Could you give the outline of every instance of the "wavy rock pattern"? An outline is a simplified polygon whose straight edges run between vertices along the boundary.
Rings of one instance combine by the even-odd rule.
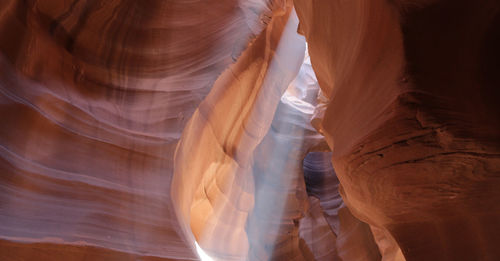
[[[276,124],[273,120],[281,96],[296,75],[303,61],[305,42],[296,32],[298,22],[290,1],[286,1],[273,9],[274,14],[265,30],[255,40],[236,63],[221,75],[215,84],[210,94],[199,107],[185,129],[176,154],[174,179],[172,195],[178,207],[179,219],[190,221],[184,228],[188,235],[191,231],[202,248],[215,258],[226,260],[242,260],[246,258],[261,260],[269,259],[273,251],[273,245],[282,231],[275,231],[283,222],[280,217],[289,218],[288,214],[280,213],[285,206],[290,185],[293,193],[292,175],[283,175],[289,166],[293,171],[294,165],[287,162],[297,163],[295,154],[289,156],[280,149],[276,155],[270,147],[279,148],[294,139],[299,146],[302,141],[302,136],[291,136],[288,140],[272,134]],[[268,166],[271,157],[278,157],[279,167]],[[261,246],[262,242],[270,244],[271,249]],[[230,240],[224,241],[218,240],[221,236]],[[193,147],[207,149],[193,151]],[[288,144],[289,148],[295,149],[295,145]],[[277,114],[286,113],[278,110]],[[269,201],[275,204],[269,206]],[[248,216],[253,211],[254,215]]]
[[[332,234],[335,239],[332,246],[331,244],[327,249],[331,252],[326,255],[325,260],[380,260],[381,257],[369,226],[354,217],[344,204],[339,192],[339,181],[333,168],[331,162],[332,152],[310,152],[304,159],[304,176],[308,194],[313,203],[317,202],[320,205],[312,207],[321,209],[321,215],[315,219],[323,218],[329,226],[329,229],[322,229],[323,234]],[[314,244],[323,247],[323,240]],[[315,257],[318,261],[322,258]],[[313,209],[314,212],[320,212],[314,209]],[[318,237],[321,234],[316,233]],[[318,213],[313,216],[318,216]],[[312,252],[317,254],[317,251]]]
[[[0,2],[0,96],[2,127],[0,133],[0,185],[0,238],[17,244],[2,243],[2,255],[30,257],[21,246],[51,246],[53,255],[46,259],[61,260],[73,253],[75,258],[98,260],[129,258],[136,256],[155,256],[170,259],[196,259],[193,245],[188,244],[177,220],[169,193],[173,169],[173,153],[185,124],[209,91],[218,74],[238,57],[250,39],[262,29],[263,14],[268,8],[265,2],[251,1],[239,5],[238,1],[95,1],[91,0],[59,1],[27,1],[7,0]],[[98,247],[106,250],[95,250],[92,246]]]
[[[498,260],[500,237],[500,122],[499,89],[500,3],[496,0],[475,1],[461,0],[311,0],[108,0],[4,0],[0,2],[0,226],[0,260],[198,260],[194,247],[198,244],[215,260],[381,260],[385,261],[442,260]]]
[[[500,256],[498,248],[500,225],[499,191],[500,141],[498,76],[500,3],[496,1],[475,2],[471,1],[311,1],[295,0],[301,30],[307,38],[312,64],[322,89],[329,101],[321,127],[328,143],[333,150],[332,161],[342,185],[341,193],[344,201],[355,216],[391,235],[400,247],[406,260],[497,260]]]

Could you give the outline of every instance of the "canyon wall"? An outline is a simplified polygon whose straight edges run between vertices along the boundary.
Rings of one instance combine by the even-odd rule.
[[[329,103],[319,127],[333,151],[332,161],[341,184],[341,194],[346,204],[356,217],[378,228],[380,233],[393,237],[407,260],[497,260],[500,256],[498,247],[500,227],[499,189],[500,185],[500,114],[498,81],[500,32],[500,3],[496,1],[362,1],[316,1],[294,0],[300,23],[299,29],[306,37],[313,67],[321,87]]]
[[[0,260],[197,260],[196,243],[216,260],[340,260],[344,261],[500,260],[500,104],[500,2],[461,0],[196,0],[190,1],[136,0],[4,0],[0,2],[0,234]]]
[[[0,112],[2,124],[0,131],[0,260],[32,259],[42,254],[44,260],[134,260],[138,258],[187,260],[198,259],[194,247],[186,239],[177,219],[170,195],[174,152],[184,126],[200,103],[209,92],[218,75],[235,60],[268,21],[269,6],[263,1],[249,1],[242,3],[233,0],[197,1],[146,1],[124,0],[112,1],[78,0],[72,1],[50,0],[30,1],[0,0]]]

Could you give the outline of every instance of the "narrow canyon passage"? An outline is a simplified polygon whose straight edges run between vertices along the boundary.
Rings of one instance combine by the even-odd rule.
[[[500,50],[500,0],[191,0],[1,0],[0,13],[0,261],[109,261],[239,260],[354,261],[500,261]]]

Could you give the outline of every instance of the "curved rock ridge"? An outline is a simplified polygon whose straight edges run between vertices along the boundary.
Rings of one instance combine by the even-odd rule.
[[[193,246],[185,237],[176,217],[169,193],[173,169],[173,155],[184,126],[221,72],[237,59],[250,40],[258,34],[268,21],[271,6],[265,1],[170,1],[156,0],[144,1],[122,0],[104,1],[86,0],[64,1],[58,0],[28,1],[6,0],[0,2],[0,113],[3,126],[0,131],[0,230],[1,260],[30,259],[47,248],[53,255],[43,256],[43,260],[83,260],[172,259],[187,260],[197,259]]]
[[[176,203],[179,219],[186,221],[184,228],[186,234],[193,234],[194,238],[209,255],[217,259],[226,260],[241,260],[248,257],[250,248],[253,243],[253,231],[249,231],[250,237],[245,229],[249,215],[254,206],[256,190],[252,165],[266,154],[254,154],[270,127],[281,96],[296,75],[303,60],[305,45],[304,39],[295,32],[298,22],[290,1],[275,2],[272,18],[265,29],[234,64],[219,77],[210,93],[195,112],[185,129],[176,152],[172,190],[172,197]],[[221,237],[228,239],[221,241]]]
[[[214,260],[325,260],[343,261],[500,260],[500,109],[500,2],[496,0],[155,0],[1,0],[0,5],[0,237],[0,260],[198,260],[206,257],[195,253],[201,248]]]
[[[303,164],[305,182],[311,205],[311,221],[307,219],[301,220],[301,231],[304,224],[313,228],[322,227],[322,229],[316,228],[319,232],[309,234],[311,238],[310,243],[312,249],[319,248],[313,252],[316,260],[381,260],[381,256],[377,247],[374,236],[368,225],[354,217],[344,204],[339,191],[340,184],[335,172],[331,163],[332,152],[312,151],[305,156]],[[323,238],[333,238],[332,243],[325,247]],[[308,227],[306,227],[302,233],[306,233]],[[325,224],[329,228],[324,228]],[[388,255],[387,250],[384,254]]]
[[[329,101],[320,128],[333,152],[332,161],[340,181],[343,200],[355,216],[380,230],[378,234],[397,242],[406,260],[499,260],[500,209],[497,203],[500,199],[500,137],[498,73],[500,34],[500,3],[496,1],[449,1],[445,0],[425,1],[314,1],[294,0],[300,23],[300,28],[307,40],[312,63],[322,90]]]

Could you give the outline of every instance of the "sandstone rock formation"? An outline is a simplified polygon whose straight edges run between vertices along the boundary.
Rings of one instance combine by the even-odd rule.
[[[407,260],[497,260],[500,256],[498,247],[500,227],[499,189],[500,183],[500,116],[498,74],[500,5],[499,1],[384,1],[314,1],[294,0],[300,23],[300,28],[308,41],[312,64],[321,87],[330,101],[320,128],[333,151],[332,161],[342,186],[341,192],[344,200],[354,215],[392,235]]]
[[[1,0],[0,5],[0,255],[0,260],[198,260],[197,245],[215,260],[384,260],[500,260],[500,105],[500,3],[496,0],[203,0],[147,0]]]
[[[35,255],[50,244],[51,254],[47,259],[60,260],[74,253],[75,259],[107,260],[109,256],[118,259],[125,254],[111,255],[116,251],[133,255],[152,256],[170,259],[197,259],[194,247],[187,243],[175,214],[169,191],[172,177],[174,151],[184,126],[217,77],[240,54],[254,34],[260,33],[269,9],[264,2],[254,1],[240,4],[236,1],[155,1],[141,2],[132,0],[112,1],[27,1],[8,0],[0,2],[0,58],[1,128],[0,237],[3,243],[2,260]],[[23,254],[32,247],[34,254]]]

